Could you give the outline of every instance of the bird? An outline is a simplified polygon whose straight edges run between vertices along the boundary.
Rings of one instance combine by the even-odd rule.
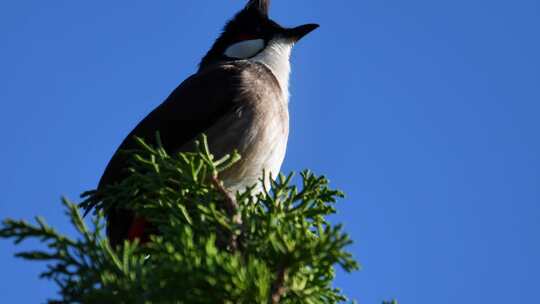
[[[121,151],[129,150],[137,146],[135,136],[150,142],[159,131],[162,147],[169,153],[185,152],[193,149],[195,140],[203,133],[207,136],[208,146],[217,159],[238,150],[242,158],[230,168],[220,174],[219,178],[227,190],[233,193],[258,183],[263,171],[275,177],[279,172],[286,153],[289,130],[289,78],[291,70],[290,58],[293,46],[306,35],[320,26],[312,23],[294,27],[283,27],[269,17],[270,0],[249,0],[245,6],[227,22],[223,30],[199,64],[198,70],[179,85],[165,101],[147,115],[125,138],[107,165],[98,185],[98,190],[119,182],[126,177],[127,158]],[[108,239],[111,245],[117,246],[127,239],[145,238],[147,223],[127,210],[111,208],[106,214]]]

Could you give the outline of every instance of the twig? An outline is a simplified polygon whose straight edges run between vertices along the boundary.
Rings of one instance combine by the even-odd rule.
[[[236,200],[231,194],[223,185],[219,179],[215,174],[212,178],[212,183],[216,188],[224,197],[225,208],[228,214],[232,219],[233,223],[238,225],[242,225],[242,220]],[[229,241],[229,246],[233,252],[238,249],[238,236],[233,232]]]
[[[286,291],[285,282],[285,278],[287,271],[287,270],[284,266],[280,266],[278,273],[277,280],[273,283],[272,288],[272,292],[270,302],[273,304],[277,304],[280,302],[281,298]]]

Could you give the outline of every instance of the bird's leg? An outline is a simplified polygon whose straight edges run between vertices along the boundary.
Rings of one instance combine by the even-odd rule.
[[[239,211],[238,205],[235,197],[227,190],[219,179],[217,175],[212,176],[212,183],[214,186],[222,195],[224,197],[225,209],[227,213],[231,218],[234,224],[238,225],[238,226],[242,225],[242,220],[241,215]],[[236,251],[238,248],[238,236],[233,232],[230,238],[228,245],[232,251]]]
[[[274,283],[272,284],[270,300],[270,303],[274,304],[278,304],[286,291],[285,282],[285,278],[287,274],[287,269],[282,265],[281,265],[278,272],[277,277]]]

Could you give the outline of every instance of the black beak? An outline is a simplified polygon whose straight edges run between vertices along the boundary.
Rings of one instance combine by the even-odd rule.
[[[291,39],[295,42],[299,41],[301,39],[308,34],[319,27],[319,25],[317,24],[307,24],[296,27],[288,29],[285,31],[285,35]]]

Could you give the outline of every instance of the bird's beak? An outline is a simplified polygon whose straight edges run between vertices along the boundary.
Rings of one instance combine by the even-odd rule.
[[[301,39],[308,34],[319,27],[319,25],[317,24],[306,24],[293,28],[287,29],[285,33],[285,35],[295,42],[299,41]]]

